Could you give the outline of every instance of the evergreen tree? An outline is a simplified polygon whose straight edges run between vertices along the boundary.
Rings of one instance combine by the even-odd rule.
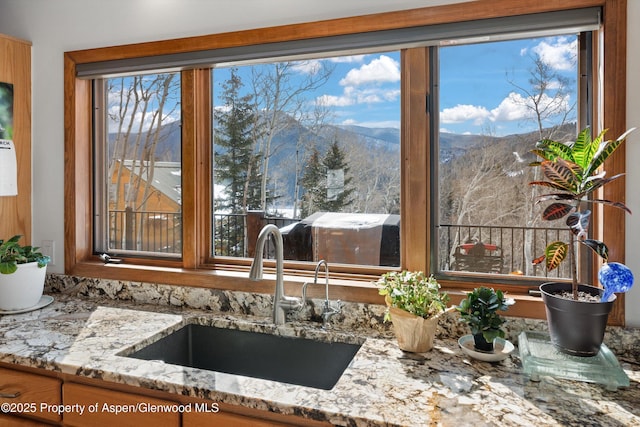
[[[215,228],[215,235],[216,247],[222,248],[217,255],[240,256],[245,256],[245,213],[253,204],[249,194],[252,190],[251,183],[256,171],[256,157],[254,153],[254,142],[252,136],[252,128],[254,121],[254,115],[251,102],[253,96],[240,94],[243,84],[237,73],[237,69],[232,69],[229,79],[221,85],[223,90],[221,97],[225,108],[214,111],[215,125],[215,171],[216,183],[224,186],[223,195],[215,197],[215,210],[229,212],[240,216],[229,216],[225,221],[216,221]]]
[[[326,175],[326,190],[325,201],[320,209],[331,212],[339,212],[352,203],[351,195],[355,191],[350,184],[353,178],[349,176],[349,168],[345,160],[345,154],[340,148],[338,141],[334,140],[326,154],[323,160],[323,165]]]
[[[325,185],[326,177],[324,169],[320,158],[320,154],[317,148],[313,147],[309,158],[305,167],[301,182],[302,187],[306,190],[303,199],[301,210],[301,216],[304,218],[318,211],[317,206],[324,204],[326,193]]]
[[[246,213],[248,202],[246,193],[252,178],[251,173],[255,174],[255,167],[254,142],[251,136],[252,127],[254,120],[251,95],[240,95],[243,84],[237,73],[237,69],[232,69],[230,78],[222,85],[223,92],[221,96],[225,109],[216,110],[214,114],[216,121],[215,144],[215,168],[216,182],[224,187],[224,196],[216,198],[216,210],[227,210],[233,213]]]
[[[301,182],[306,191],[301,211],[303,218],[319,211],[340,212],[352,203],[351,195],[354,191],[351,185],[352,177],[349,176],[349,168],[345,160],[345,153],[341,150],[337,140],[333,141],[321,162],[317,148],[313,149],[305,169]]]

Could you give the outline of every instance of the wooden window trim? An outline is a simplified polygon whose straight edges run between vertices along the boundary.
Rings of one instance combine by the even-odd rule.
[[[562,2],[481,0],[456,4],[233,32],[68,52],[64,53],[65,189],[65,273],[71,275],[264,292],[266,285],[246,280],[246,266],[236,265],[201,268],[208,249],[201,230],[210,230],[205,214],[211,200],[203,200],[185,186],[183,213],[185,217],[185,250],[182,261],[145,261],[144,265],[133,261],[126,266],[102,265],[92,253],[92,222],[93,198],[91,182],[85,178],[91,175],[91,81],[76,78],[76,65],[118,59],[321,37],[400,28],[597,6],[602,7],[604,28],[600,35],[603,52],[603,69],[599,123],[609,130],[609,136],[622,134],[626,128],[626,0],[566,0]],[[402,114],[411,120],[403,120],[402,175],[402,268],[428,270],[429,214],[426,138],[426,124],[411,115],[419,91],[416,82],[406,89],[417,92],[402,101]],[[194,182],[206,182],[209,171],[200,159],[207,155],[210,136],[208,129],[189,121],[183,129],[190,152],[183,152],[183,162],[187,162],[184,179]],[[332,282],[332,295],[343,300],[380,303],[381,299],[370,282],[382,269],[373,268],[356,274],[345,273]],[[184,111],[190,111],[191,117],[210,113],[202,109],[210,90],[201,70],[182,71]],[[600,219],[599,233],[609,244],[610,258],[624,262],[624,213],[606,207]],[[544,318],[541,300],[524,295],[521,288],[500,285],[520,301],[510,311],[511,315]],[[420,52],[402,56],[403,65],[410,65],[405,76],[409,82],[415,74],[413,67],[427,66]],[[617,200],[625,200],[625,178],[612,182],[605,191],[605,197]],[[607,170],[612,174],[624,172],[626,156],[623,147],[608,161]],[[624,295],[620,295],[609,320],[613,324],[624,325]],[[452,289],[454,304],[464,289],[488,282],[472,283],[445,282],[445,286]],[[291,274],[287,284],[295,292],[304,279]],[[184,92],[193,94],[193,105]]]

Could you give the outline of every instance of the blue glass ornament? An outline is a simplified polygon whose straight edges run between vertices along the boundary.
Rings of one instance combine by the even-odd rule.
[[[633,274],[629,268],[623,264],[615,262],[609,262],[611,263],[606,263],[599,269],[598,278],[604,289],[604,293],[600,301],[607,302],[613,293],[622,293],[628,291],[633,286],[634,280]]]

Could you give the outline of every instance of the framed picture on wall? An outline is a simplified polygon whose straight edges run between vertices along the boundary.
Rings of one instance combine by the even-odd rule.
[[[15,148],[13,141],[13,84],[0,82],[0,196],[12,196],[17,195],[17,168]]]

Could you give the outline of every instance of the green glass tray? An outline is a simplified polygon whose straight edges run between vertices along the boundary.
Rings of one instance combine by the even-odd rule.
[[[518,345],[524,373],[533,381],[539,381],[541,374],[559,378],[602,384],[606,386],[607,390],[615,391],[619,387],[626,387],[630,385],[629,378],[622,369],[615,356],[606,345],[602,344],[600,351],[595,357],[581,357],[565,354],[556,349],[552,343],[548,334],[543,332],[525,331],[519,335]]]

